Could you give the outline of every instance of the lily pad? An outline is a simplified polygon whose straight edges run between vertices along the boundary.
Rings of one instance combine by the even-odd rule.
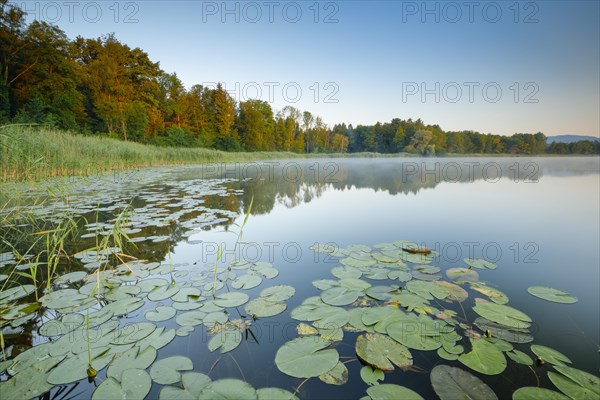
[[[514,392],[512,398],[514,400],[568,400],[569,398],[558,392],[553,391],[545,388],[535,387],[521,387]]]
[[[240,292],[228,292],[224,293],[218,294],[214,300],[214,303],[219,306],[224,308],[229,307],[235,307],[240,306],[248,302],[249,298],[247,294]]]
[[[458,400],[462,399],[467,400],[474,399],[483,400],[487,399],[494,400],[498,399],[493,390],[480,379],[470,373],[459,368],[442,365],[438,365],[431,370],[431,380],[434,390],[441,400]]]
[[[262,279],[259,275],[251,274],[246,274],[236,278],[232,283],[232,287],[236,289],[250,289],[260,285],[262,283]]]
[[[159,400],[173,400],[178,399],[182,400],[189,399],[197,399],[202,389],[210,383],[211,379],[205,374],[194,372],[189,372],[182,374],[182,379],[183,389],[175,386],[164,386],[159,395]]]
[[[566,363],[571,363],[571,360],[566,356],[556,350],[552,349],[552,348],[540,345],[532,345],[531,348],[532,352],[545,361],[551,364],[559,366],[566,366],[565,362]]]
[[[60,357],[48,357],[31,364],[22,372],[17,374],[7,381],[0,383],[0,391],[3,399],[30,399],[38,397],[52,388],[55,385],[47,382],[48,372],[64,359],[64,355]]]
[[[370,385],[378,385],[379,381],[383,381],[385,377],[384,372],[378,369],[373,369],[370,365],[366,365],[361,368],[360,373],[361,379],[366,383]]]
[[[215,334],[208,343],[208,347],[211,352],[213,352],[218,349],[220,349],[222,354],[233,350],[238,347],[241,343],[242,339],[242,334],[239,330],[233,329],[221,331]]]
[[[338,361],[335,367],[329,371],[323,374],[319,375],[319,379],[324,382],[328,384],[335,385],[342,385],[348,382],[348,370],[344,363]]]
[[[531,318],[522,312],[511,307],[510,306],[498,304],[482,300],[483,299],[477,299],[476,305],[472,309],[481,316],[491,321],[510,327],[520,329],[528,328],[531,322]]]
[[[128,369],[122,373],[121,383],[119,383],[116,379],[109,377],[97,387],[92,396],[92,400],[119,399],[127,400],[132,399],[144,399],[150,391],[152,385],[152,381],[148,373],[141,369]]]
[[[267,301],[276,303],[285,301],[293,297],[296,291],[294,287],[287,285],[277,285],[265,289],[260,292],[260,297]]]
[[[448,278],[454,281],[469,282],[475,282],[479,280],[479,274],[475,271],[470,269],[464,268],[450,268],[446,270],[446,274]]]
[[[400,399],[405,400],[423,400],[422,396],[408,388],[399,385],[391,384],[381,384],[372,386],[367,389],[367,393],[371,398],[373,400],[396,400]]]
[[[144,370],[150,366],[155,360],[157,356],[157,352],[155,348],[151,346],[146,347],[144,350],[140,351],[140,347],[136,346],[116,356],[111,363],[107,371],[107,376],[122,382],[121,377],[124,371],[132,369],[140,369]]]
[[[334,287],[321,292],[321,298],[324,303],[334,306],[342,306],[350,304],[357,300],[362,293],[357,291],[352,291],[347,289],[343,287]]]
[[[540,286],[532,286],[528,288],[528,292],[532,295],[539,298],[552,302],[558,303],[569,304],[575,303],[579,300],[570,294],[561,290],[556,289],[548,287]]]
[[[463,354],[459,357],[459,361],[469,368],[486,375],[497,375],[504,371],[507,365],[506,359],[503,353],[493,344],[482,338],[480,339],[471,339],[472,348],[470,352]]]
[[[506,304],[509,300],[507,296],[503,293],[497,289],[489,287],[482,284],[472,285],[472,289],[486,296],[495,303],[500,304]]]
[[[525,353],[519,350],[515,349],[513,349],[513,350],[506,353],[509,358],[515,362],[525,365],[533,365],[533,360]]]
[[[278,388],[262,388],[256,390],[257,395],[259,400],[300,400],[290,392],[286,390]]]
[[[175,308],[168,306],[157,306],[155,310],[150,310],[145,313],[145,317],[148,321],[159,322],[168,320],[175,316],[177,311]]]
[[[284,344],[277,352],[275,358],[275,363],[280,371],[293,377],[302,378],[307,378],[319,376],[331,370],[336,365],[339,360],[339,356],[336,350],[332,349],[326,349],[331,343],[317,336],[310,336],[308,337],[300,337]]]
[[[178,371],[187,371],[193,369],[193,363],[189,358],[182,356],[174,356],[162,359],[154,363],[150,371],[150,375],[153,381],[159,384],[171,384],[179,382],[181,379],[181,373]]]
[[[261,297],[259,297],[250,301],[245,307],[246,313],[252,316],[259,318],[264,318],[274,316],[279,314],[285,311],[287,307],[285,303],[275,303],[268,301]]]
[[[550,379],[558,389],[569,397],[574,400],[595,400],[600,398],[600,378],[586,372],[571,367],[556,365],[554,368],[561,374],[551,372],[547,373]]]
[[[377,333],[367,333],[358,337],[356,343],[356,352],[360,359],[374,367],[383,371],[393,371],[394,367],[392,363],[399,367],[404,367],[412,365],[412,356],[408,348],[385,335]]]
[[[88,358],[87,352],[66,359],[55,367],[49,375],[47,379],[48,383],[55,385],[62,385],[78,381],[87,378]],[[91,349],[92,366],[95,370],[99,371],[106,367],[113,358],[113,354],[103,355],[108,351],[105,347],[104,349]]]
[[[257,395],[256,390],[249,384],[243,381],[236,379],[223,379],[211,382],[204,387],[198,396],[198,400],[235,400],[242,399],[257,400]]]
[[[464,262],[471,267],[481,269],[496,269],[497,265],[493,263],[483,259],[474,259],[466,258],[465,257]]]

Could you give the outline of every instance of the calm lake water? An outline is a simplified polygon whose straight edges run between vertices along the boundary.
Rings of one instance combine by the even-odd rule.
[[[330,270],[340,265],[338,258],[310,249],[316,242],[342,248],[355,244],[373,246],[405,239],[435,251],[431,264],[441,268],[441,278],[448,268],[465,267],[464,258],[482,258],[497,264],[496,270],[477,270],[480,280],[508,295],[509,305],[531,316],[533,343],[554,348],[571,359],[573,367],[599,375],[600,312],[600,158],[591,158],[319,159],[183,167],[121,172],[111,175],[91,175],[84,181],[73,179],[45,183],[27,195],[36,198],[48,187],[61,186],[61,195],[47,197],[45,204],[31,207],[41,221],[59,220],[65,212],[86,217],[88,222],[109,223],[129,203],[134,210],[131,235],[137,243],[122,249],[131,256],[172,265],[172,273],[162,276],[186,284],[199,272],[210,273],[217,257],[217,246],[223,251],[221,266],[240,259],[271,262],[280,274],[245,292],[253,299],[265,288],[276,285],[292,285],[296,294],[286,301],[287,311],[273,317],[256,319],[239,347],[223,355],[208,350],[209,335],[201,324],[188,336],[178,337],[158,351],[158,359],[174,355],[185,355],[193,361],[194,369],[215,379],[234,378],[245,380],[255,387],[279,387],[293,392],[304,380],[283,374],[273,362],[280,346],[299,336],[295,329],[299,322],[289,314],[307,298],[322,293],[311,282],[321,279],[335,279]],[[361,332],[344,332],[343,340],[333,345],[348,368],[348,382],[342,386],[328,385],[315,377],[303,383],[297,394],[300,398],[359,398],[366,395],[367,384],[360,377],[361,362],[356,360],[355,343]],[[414,368],[386,373],[384,382],[406,386],[426,398],[436,398],[428,374],[438,363],[469,369],[458,361],[444,361],[433,351],[412,351]],[[538,385],[556,390],[546,375],[550,365],[528,367],[509,361],[505,372],[490,377],[470,371],[490,386],[500,398],[509,398],[518,387]],[[23,326],[3,328],[8,357],[13,357],[30,347],[49,340],[36,334],[40,325],[56,315],[44,310]],[[88,398],[107,373],[100,370],[95,384],[83,380],[71,385],[53,387],[50,398]],[[526,289],[534,284],[561,289],[579,298],[576,304],[557,304],[531,296]],[[486,297],[469,289],[469,298],[460,304],[444,304],[472,321],[479,317],[472,309],[476,297]],[[122,324],[144,320],[144,313],[160,304],[170,305],[171,299],[154,302],[146,299],[144,306],[120,319]],[[95,245],[97,236],[89,228],[82,239],[67,244],[70,255]],[[93,270],[81,260],[74,259],[61,263],[61,273]],[[245,314],[243,306],[230,310],[230,320]],[[162,386],[154,383],[148,398],[157,398]],[[250,208],[241,241],[236,247],[237,235]],[[10,241],[18,236],[6,226],[2,234]],[[178,329],[174,318],[156,325]],[[528,344],[513,345],[535,358]],[[387,285],[393,281],[362,279],[374,285]],[[13,263],[7,263],[0,270],[5,275]],[[26,247],[26,240],[16,246]],[[64,193],[71,193],[67,202]]]

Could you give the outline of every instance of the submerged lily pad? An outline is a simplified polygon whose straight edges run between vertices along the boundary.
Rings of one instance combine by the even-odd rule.
[[[399,367],[404,367],[412,365],[412,355],[408,348],[387,336],[377,333],[367,333],[358,337],[356,343],[356,353],[361,359],[375,368],[385,371],[393,371],[394,367],[392,363]]]
[[[459,361],[468,367],[476,371],[486,375],[497,375],[504,371],[507,365],[506,359],[503,353],[496,346],[485,339],[481,338],[482,339],[471,339],[472,348],[470,352],[463,354],[459,357]]]
[[[339,356],[336,350],[332,349],[326,349],[330,344],[330,342],[319,337],[315,336],[297,338],[284,344],[277,352],[275,358],[275,363],[280,371],[293,377],[302,378],[316,377],[329,371],[339,362]]]
[[[437,365],[431,372],[431,380],[434,390],[441,400],[458,400],[462,399],[467,400],[471,399],[486,400],[497,400],[498,398],[489,386],[480,379],[470,373],[459,368],[442,365]]]
[[[528,288],[528,292],[532,295],[541,299],[557,303],[570,304],[575,303],[579,300],[570,294],[561,290],[556,289],[548,287],[540,286],[532,286]]]

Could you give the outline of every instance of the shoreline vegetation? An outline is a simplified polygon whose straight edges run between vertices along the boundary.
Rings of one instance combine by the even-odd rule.
[[[271,160],[335,158],[407,158],[422,157],[421,154],[403,152],[399,153],[381,153],[371,152],[349,153],[297,153],[280,151],[232,152],[202,148],[162,147],[153,145],[124,141],[103,136],[90,136],[43,127],[13,125],[0,127],[0,183],[19,182],[29,181],[34,182],[57,177],[85,177],[93,174],[104,175],[118,171],[154,167],[219,163],[238,163]],[[505,157],[558,156],[554,154],[539,154],[535,155],[515,154],[488,154],[478,153],[458,154],[446,153],[440,157]]]

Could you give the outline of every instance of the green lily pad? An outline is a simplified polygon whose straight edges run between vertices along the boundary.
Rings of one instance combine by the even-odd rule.
[[[210,383],[211,379],[205,374],[194,372],[189,372],[182,374],[182,379],[183,389],[175,386],[164,386],[159,394],[159,400],[176,400],[197,399],[199,396],[202,389]]]
[[[170,319],[176,315],[177,311],[175,308],[168,306],[157,306],[155,310],[150,310],[145,313],[145,317],[148,321],[157,322],[165,321]]]
[[[423,400],[422,396],[408,388],[399,385],[391,384],[377,384],[379,385],[372,386],[367,389],[367,393],[371,398],[373,400],[396,400],[400,399],[405,400]]]
[[[553,384],[562,392],[572,399],[575,400],[595,400],[600,398],[600,378],[581,370],[566,366],[555,365],[554,367],[560,374],[549,372],[548,375]]]
[[[335,385],[342,385],[348,382],[348,370],[344,363],[338,362],[335,367],[329,371],[323,374],[319,375],[319,379],[324,382],[328,384]]]
[[[285,301],[293,297],[296,291],[294,287],[287,285],[277,285],[265,289],[260,292],[260,297],[267,301],[276,303]]]
[[[239,330],[233,329],[221,331],[215,334],[208,343],[208,347],[211,352],[213,352],[218,349],[220,349],[222,354],[233,350],[238,347],[241,343],[242,339],[242,334]]]
[[[568,400],[569,398],[558,392],[553,391],[545,388],[535,387],[521,387],[514,392],[512,398],[514,400]]]
[[[4,382],[0,383],[0,391],[3,399],[30,399],[35,398],[50,390],[55,385],[47,382],[48,372],[63,360],[64,356],[59,357],[49,357],[42,359],[30,364],[27,368],[13,376],[12,378]]]
[[[155,302],[164,300],[170,298],[178,293],[180,289],[179,286],[169,285],[167,286],[158,286],[151,290],[148,294],[148,299]]]
[[[532,286],[528,288],[528,292],[532,295],[541,299],[557,303],[569,304],[576,303],[578,299],[566,292],[556,289],[548,287],[540,286]]]
[[[103,308],[106,312],[110,311],[116,316],[121,316],[129,314],[136,310],[140,308],[144,305],[144,301],[138,298],[134,297],[116,301],[115,301],[107,305]]]
[[[390,271],[388,274],[388,278],[392,280],[397,280],[401,282],[406,282],[410,281],[413,277],[412,276],[409,272],[401,270],[393,270],[395,271]]]
[[[204,387],[198,396],[198,400],[235,400],[242,399],[257,400],[257,395],[256,390],[249,384],[243,381],[236,379],[223,379],[211,382]]]
[[[155,348],[151,346],[146,347],[144,350],[140,351],[140,347],[136,346],[118,355],[111,362],[107,371],[107,376],[115,379],[120,382],[123,372],[130,369],[139,369],[144,370],[150,366],[155,360],[157,356],[157,352]]]
[[[39,328],[38,333],[43,336],[50,337],[63,335],[67,333],[71,332],[78,328],[83,324],[85,320],[85,316],[81,314],[74,313],[64,315],[59,319],[50,320],[46,322]]]
[[[197,288],[193,287],[183,287],[174,295],[170,297],[174,302],[185,303],[190,301],[194,301],[200,299],[201,295],[201,291]]]
[[[69,284],[81,281],[85,279],[88,275],[88,273],[84,271],[75,271],[77,272],[73,272],[65,274],[55,279],[54,282],[56,284]]]
[[[471,267],[481,269],[496,269],[497,265],[493,263],[483,259],[474,259],[466,258],[465,257],[464,262]]]
[[[123,371],[120,384],[116,379],[109,377],[97,387],[92,396],[92,400],[119,399],[127,400],[132,399],[144,399],[150,391],[153,382],[147,372],[141,369],[130,369]]]
[[[507,296],[502,292],[497,289],[478,283],[478,284],[472,286],[472,289],[486,296],[495,303],[500,304],[506,304],[509,300]]]
[[[153,381],[159,384],[171,384],[179,382],[181,379],[181,373],[178,371],[187,371],[193,369],[193,363],[189,358],[182,356],[174,356],[162,359],[154,363],[150,371],[150,375]]]
[[[265,262],[257,262],[252,268],[251,266],[251,270],[257,273],[258,273],[268,279],[272,279],[278,276],[279,272],[276,268],[272,267],[273,266],[269,263]]]
[[[54,368],[47,378],[48,383],[55,385],[62,385],[78,381],[87,378],[88,358],[87,352],[67,358]],[[103,355],[108,351],[105,347],[104,349],[92,349],[91,351],[92,367],[97,371],[99,371],[106,367],[113,358],[113,354]]]
[[[262,282],[262,278],[258,275],[250,274],[246,274],[236,278],[232,283],[232,287],[236,289],[250,289],[260,285]]]
[[[277,352],[275,358],[275,363],[280,371],[293,377],[302,378],[316,377],[333,369],[339,360],[339,356],[336,350],[332,349],[324,349],[330,345],[330,342],[317,336],[310,336],[308,337],[300,337],[284,344]]]
[[[506,353],[509,358],[517,363],[530,366],[531,365],[533,365],[533,360],[525,353],[519,350],[515,349],[513,349],[513,350]]]
[[[27,284],[29,285],[24,285],[18,286],[0,291],[0,304],[11,302],[22,298],[27,296],[35,291],[35,286]]]
[[[113,339],[111,343],[116,344],[128,344],[137,342],[142,339],[148,336],[156,329],[156,325],[150,322],[140,322],[138,323],[130,324],[120,328],[118,332],[118,336]]]
[[[334,306],[341,306],[350,304],[357,300],[362,294],[361,292],[349,290],[343,287],[334,287],[321,292],[321,298],[324,303]]]
[[[214,312],[206,314],[206,315],[202,321],[205,326],[208,327],[212,327],[216,325],[217,324],[223,324],[227,322],[228,320],[228,316],[225,312],[221,311],[217,311],[219,312]]]
[[[446,270],[446,276],[453,281],[470,282],[475,282],[479,280],[479,274],[475,271],[470,269],[464,268],[451,268]]]
[[[375,368],[385,371],[393,371],[394,367],[392,363],[399,367],[404,367],[412,365],[412,356],[408,348],[387,336],[377,333],[367,333],[358,337],[356,343],[356,352],[358,357]]]
[[[250,315],[258,318],[262,318],[271,317],[279,314],[285,311],[287,307],[285,303],[275,303],[268,301],[261,297],[259,297],[250,301],[245,307],[246,313]]]
[[[208,314],[204,312],[200,311],[190,311],[179,314],[176,318],[176,323],[181,326],[194,326],[202,324],[204,319]],[[224,314],[221,311],[220,314]]]
[[[164,327],[158,327],[155,331],[145,338],[141,340],[138,344],[140,351],[144,351],[149,345],[157,350],[164,347],[168,344],[174,339],[175,335],[175,330],[173,329],[166,330]]]
[[[459,356],[458,354],[453,354],[448,352],[442,347],[441,347],[437,349],[437,353],[439,357],[445,360],[452,361],[458,360]]]
[[[388,325],[386,329],[388,335],[398,342],[409,348],[417,350],[435,350],[442,346],[443,342],[442,335],[449,327],[446,323],[440,320],[434,320],[424,315],[418,317],[413,314],[408,314],[399,321],[394,322]]]
[[[499,338],[513,343],[529,343],[533,341],[533,337],[529,333],[528,329],[520,329],[508,327],[504,325],[493,322],[479,316],[473,323],[480,328],[484,332],[489,329],[493,337]]]
[[[235,307],[240,306],[248,302],[249,298],[247,294],[240,292],[228,292],[224,293],[218,294],[214,300],[214,303],[219,306],[224,308],[229,307]]]
[[[540,345],[532,345],[531,348],[532,352],[545,361],[551,364],[561,366],[565,366],[565,363],[571,363],[571,360],[566,356],[556,350],[552,349],[552,348]]]
[[[483,299],[477,299],[476,304],[473,308],[474,311],[481,316],[489,320],[505,326],[520,329],[524,329],[529,327],[531,322],[531,318],[522,312],[511,307],[510,306],[498,304],[482,300]]]
[[[506,359],[503,353],[492,343],[482,338],[480,339],[471,339],[472,348],[470,352],[463,354],[459,357],[459,361],[469,368],[486,375],[497,375],[504,371],[507,365]]]
[[[448,294],[444,299],[451,300],[461,302],[465,301],[468,297],[468,292],[461,287],[453,283],[448,282],[444,281],[435,281],[434,284],[444,289]]]
[[[259,400],[300,400],[290,392],[286,390],[278,388],[262,388],[256,390],[257,395]]]
[[[498,398],[490,387],[480,379],[470,373],[459,368],[442,365],[438,365],[431,370],[431,380],[434,390],[441,400],[458,400],[462,399],[467,400],[473,399],[484,400],[497,400]]]
[[[360,375],[362,380],[369,385],[378,385],[379,381],[383,381],[385,377],[384,372],[378,369],[374,369],[369,365],[367,365],[362,367],[360,371]]]

